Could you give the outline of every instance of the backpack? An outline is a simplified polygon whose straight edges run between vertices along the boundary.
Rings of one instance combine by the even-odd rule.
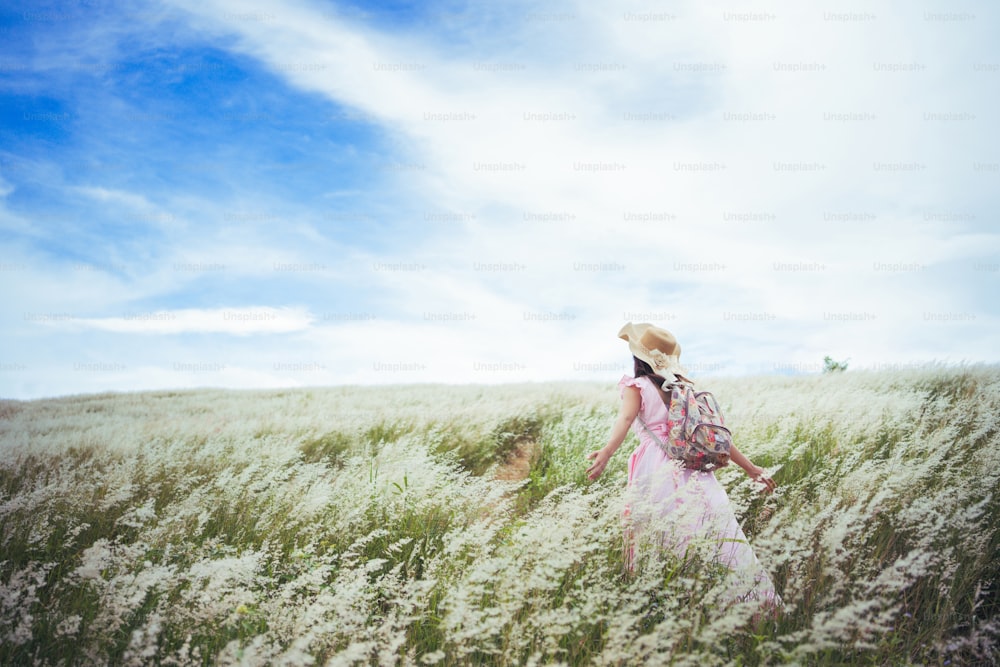
[[[659,434],[652,429],[639,417],[639,422],[660,446],[669,458],[679,461],[686,468],[703,471],[711,471],[729,465],[733,434],[725,427],[722,412],[714,395],[706,391],[696,392],[690,384],[678,380],[665,386],[670,388],[669,395],[664,394],[668,412],[667,422],[655,426]]]

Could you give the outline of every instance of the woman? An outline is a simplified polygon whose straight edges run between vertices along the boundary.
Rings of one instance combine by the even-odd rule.
[[[634,358],[635,377],[624,376],[619,384],[623,401],[619,415],[605,447],[586,456],[593,461],[587,471],[589,479],[596,481],[632,427],[641,443],[630,455],[628,466],[629,503],[626,512],[629,523],[626,558],[629,569],[634,568],[635,544],[645,528],[658,527],[659,542],[682,557],[693,547],[710,542],[712,557],[731,569],[752,576],[751,589],[739,596],[757,598],[775,604],[781,604],[769,578],[761,568],[737,521],[724,488],[718,482],[713,472],[688,469],[667,456],[651,431],[666,424],[669,396],[661,387],[664,381],[671,382],[676,378],[691,383],[679,362],[680,346],[669,331],[646,323],[636,324],[629,322],[619,332],[619,337],[627,341]],[[733,445],[730,454],[731,460],[756,481],[764,485],[763,492],[771,493],[776,483]],[[645,426],[634,424],[638,416]],[[669,524],[671,531],[662,530]]]

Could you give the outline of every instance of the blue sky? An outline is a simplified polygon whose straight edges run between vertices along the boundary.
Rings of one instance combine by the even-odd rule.
[[[238,2],[222,0],[116,3],[83,0],[63,3],[6,3],[0,19],[0,396],[12,398],[194,386],[261,387],[412,382],[485,382],[616,379],[629,368],[627,349],[614,335],[625,320],[653,321],[679,336],[688,368],[697,376],[818,372],[827,353],[859,370],[938,362],[996,362],[1000,173],[1000,49],[990,35],[1000,16],[990,3],[802,6],[782,1],[754,11],[699,3],[437,3]]]

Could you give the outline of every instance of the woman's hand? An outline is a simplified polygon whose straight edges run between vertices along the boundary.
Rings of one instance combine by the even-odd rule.
[[[765,485],[765,493],[772,493],[776,487],[775,483],[771,478],[766,475],[764,470],[754,464],[743,454],[739,450],[735,445],[731,445],[730,454],[731,460],[737,465],[741,467],[752,479]]]
[[[595,461],[587,470],[588,478],[592,481],[596,480],[603,472],[608,462],[623,442],[633,421],[638,413],[641,405],[640,389],[634,386],[626,386],[622,392],[623,401],[619,414],[611,431],[608,442],[605,447],[587,455],[585,459]]]
[[[609,453],[604,447],[587,455],[587,460],[594,460],[594,462],[587,470],[588,478],[592,481],[596,480],[603,472],[613,452]]]
[[[768,476],[762,468],[751,463],[746,470],[747,474],[755,481],[762,483],[766,486],[765,493],[772,493],[776,487],[776,483]]]

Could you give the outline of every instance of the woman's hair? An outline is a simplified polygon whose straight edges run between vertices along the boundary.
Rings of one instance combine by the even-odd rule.
[[[661,385],[666,381],[663,377],[655,373],[651,366],[646,362],[634,356],[634,378],[645,377],[649,377],[654,383],[657,389],[661,389],[660,394],[665,403],[669,406],[669,393],[662,391]]]
[[[655,373],[651,366],[646,362],[633,355],[634,363],[634,377],[637,378],[647,376],[651,378],[659,388],[666,379]]]

